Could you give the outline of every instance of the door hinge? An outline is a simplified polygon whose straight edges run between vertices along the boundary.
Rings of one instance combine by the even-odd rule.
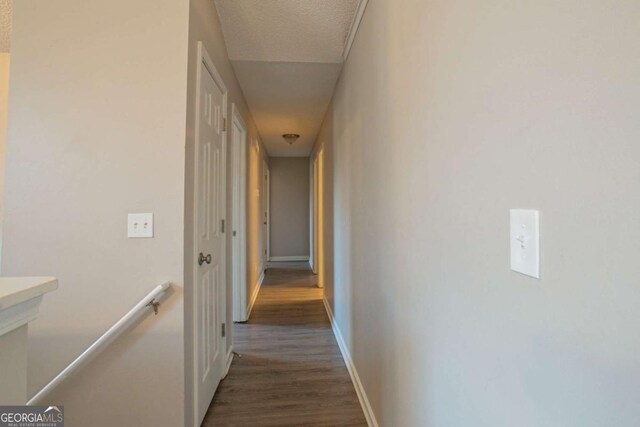
[[[228,119],[224,118],[222,120],[222,130],[224,133],[227,129],[227,120]]]
[[[225,233],[225,220],[223,220],[225,219],[221,220],[221,233]]]
[[[226,337],[226,323],[222,323],[221,326],[221,335],[222,337]]]

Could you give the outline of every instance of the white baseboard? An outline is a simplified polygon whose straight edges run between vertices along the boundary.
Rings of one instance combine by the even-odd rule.
[[[256,300],[265,277],[265,271],[266,270],[262,269],[261,274],[258,280],[257,285],[252,295],[246,312],[247,312],[246,320],[248,320]]]
[[[323,301],[326,311],[331,323],[332,329],[350,376],[369,427],[379,427],[378,423],[376,419],[365,391],[363,387],[347,346],[336,323],[331,309],[326,299],[323,296]]]
[[[275,262],[292,261],[309,261],[309,256],[281,256],[275,257],[273,256],[269,258],[269,261]]]
[[[233,345],[231,345],[227,353],[227,357],[226,364],[224,372],[223,378],[226,377],[229,371],[231,364],[233,360]]]

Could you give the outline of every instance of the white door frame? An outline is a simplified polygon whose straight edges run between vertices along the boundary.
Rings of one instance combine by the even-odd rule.
[[[265,245],[266,253],[264,261],[265,261],[264,265],[266,269],[266,262],[270,261],[271,257],[270,256],[270,171],[267,163],[263,158],[263,163],[265,179],[264,184],[264,195],[265,223],[266,221],[265,230]]]
[[[227,110],[228,90],[201,40],[198,44],[198,63],[196,79],[196,110],[195,143],[198,144],[200,119],[200,92],[202,77],[202,64],[204,64],[216,83],[221,89],[223,93],[223,99],[221,115],[226,122],[227,116]],[[199,365],[198,354],[198,338],[197,315],[197,293],[194,288],[192,306],[192,328],[191,332],[193,362],[192,378],[193,388],[193,418],[195,427],[200,426],[199,413],[199,392],[198,369]],[[218,303],[220,324],[224,324],[226,320],[226,244],[224,244],[221,256],[220,266],[224,267],[220,269],[220,299]],[[193,272],[194,282],[198,272],[197,258],[199,254],[197,245],[198,237],[198,208],[197,204],[198,180],[198,173],[196,169],[194,176],[195,202],[193,216],[194,229],[192,255],[194,274]],[[219,188],[226,190],[226,158],[227,136],[226,128],[222,129],[222,155]],[[226,339],[221,333],[217,333],[220,347],[223,352],[223,377],[226,363],[227,351]],[[223,224],[226,220],[226,194],[221,200],[220,210]],[[197,169],[197,162],[198,151],[196,146],[195,153],[195,164]]]
[[[313,274],[319,274],[319,217],[318,219],[319,211],[319,202],[318,198],[319,194],[319,172],[318,168],[319,156],[319,151],[317,151],[315,156],[313,157],[311,169],[312,169],[312,184],[311,188],[312,196],[312,221],[311,232],[313,236],[312,241],[312,259],[311,264]]]
[[[311,156],[309,164],[309,212],[310,221],[309,236],[310,247],[309,248],[310,252],[309,261],[310,267],[313,273],[317,273],[316,268],[316,262],[315,258],[316,254],[315,247],[315,226],[316,220],[314,211],[315,205],[315,180],[314,171],[315,159]]]
[[[320,147],[313,159],[312,166],[312,173],[313,177],[312,188],[312,197],[313,201],[312,216],[312,231],[313,235],[312,242],[312,260],[311,265],[313,273],[318,275],[317,283],[320,288],[324,287],[325,274],[324,269],[324,212],[322,211],[325,205],[321,201],[323,197],[323,179],[324,147]]]
[[[243,322],[247,320],[246,254],[246,200],[247,148],[247,127],[235,104],[232,102],[231,136],[232,152],[231,171],[232,177],[232,220],[230,226],[232,230],[232,265],[233,297],[233,322]],[[240,131],[240,138],[236,139],[236,132]]]

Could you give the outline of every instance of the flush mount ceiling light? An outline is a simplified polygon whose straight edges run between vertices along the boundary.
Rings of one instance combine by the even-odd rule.
[[[283,134],[282,136],[289,145],[291,145],[297,141],[300,137],[300,135],[298,134],[289,133],[287,134]]]

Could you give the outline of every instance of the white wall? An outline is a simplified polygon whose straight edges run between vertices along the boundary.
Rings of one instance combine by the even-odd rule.
[[[640,418],[637,396],[640,392],[640,268],[640,144],[640,51],[640,4],[636,1],[419,1],[370,1],[317,144],[333,147],[324,173],[331,176],[335,274],[324,286],[380,426],[634,426]],[[541,210],[542,279],[538,281],[509,271],[508,209],[525,207]]]
[[[25,324],[13,330],[0,336],[0,378],[3,382],[3,386],[0,390],[0,402],[4,405],[22,405],[26,402],[27,396],[27,346],[28,324]]]
[[[173,281],[175,293],[161,306],[159,315],[149,317],[51,395],[46,403],[65,405],[68,426],[151,425],[173,427],[183,424],[183,246],[185,157],[184,152],[187,67],[188,2],[169,0],[109,1],[61,0],[53,2],[25,0],[14,2],[12,52],[3,253],[3,275],[51,275],[59,278],[59,290],[47,296],[38,319],[29,326],[29,392],[31,396],[160,282]],[[128,212],[153,212],[155,216],[155,239],[126,239],[126,221]]]
[[[271,157],[270,162],[270,257],[309,257],[309,228],[310,224],[309,211],[309,157]]]
[[[3,199],[4,185],[4,179],[5,175],[4,171],[5,157],[5,151],[7,132],[8,106],[9,80],[10,58],[10,53],[0,52],[0,259],[1,261],[2,231],[2,220],[4,205]]]

